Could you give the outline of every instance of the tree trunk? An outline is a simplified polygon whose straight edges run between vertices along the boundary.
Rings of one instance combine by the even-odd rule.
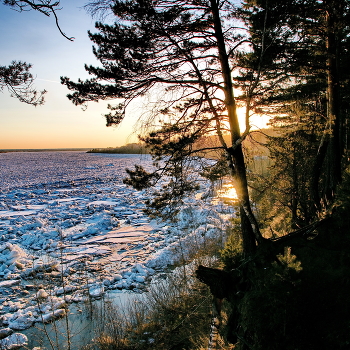
[[[340,104],[340,85],[339,64],[338,60],[339,54],[339,47],[341,39],[338,34],[341,30],[341,19],[343,15],[344,4],[344,0],[324,0],[325,20],[326,61],[327,89],[327,114],[328,126],[322,139],[319,148],[315,161],[311,181],[311,192],[315,207],[317,211],[321,210],[323,206],[332,201],[337,186],[341,181],[341,164],[343,149],[341,137],[343,128],[343,123],[341,119]],[[324,169],[324,183],[322,191],[319,186],[322,169]]]
[[[243,239],[244,252],[248,255],[255,251],[256,247],[256,242],[260,243],[262,239],[256,219],[251,209],[250,201],[249,197],[247,180],[245,162],[241,144],[234,149],[227,149],[227,155],[230,169],[235,181],[237,194],[240,202],[241,214],[242,240]],[[217,1],[215,0],[210,0],[214,23],[215,32],[218,46],[218,50],[224,84],[225,102],[227,110],[231,134],[231,144],[234,146],[241,136],[237,114],[237,110],[233,91],[233,87],[228,56],[226,50],[225,41],[222,29]]]
[[[340,137],[341,129],[340,113],[339,80],[338,61],[339,35],[338,33],[340,24],[338,11],[342,11],[343,6],[340,4],[344,1],[338,0],[326,0],[326,39],[327,61],[327,109],[329,125],[330,141],[327,156],[327,168],[326,179],[325,198],[328,200],[332,200],[337,186],[341,181],[341,158],[342,154]]]
[[[292,172],[292,184],[291,203],[292,223],[291,222],[292,229],[297,229],[298,227],[299,220],[298,215],[299,193],[298,184],[298,175],[296,161],[296,146],[294,143],[293,147],[293,151]]]

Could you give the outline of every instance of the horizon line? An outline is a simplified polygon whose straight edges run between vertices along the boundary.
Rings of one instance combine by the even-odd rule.
[[[0,148],[0,152],[3,151],[8,151],[6,152],[13,151],[11,152],[20,151],[44,151],[51,150],[49,151],[70,150],[85,150],[94,149],[91,147],[59,147],[57,148],[14,148]]]

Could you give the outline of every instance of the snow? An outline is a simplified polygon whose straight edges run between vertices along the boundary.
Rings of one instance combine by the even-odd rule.
[[[146,191],[137,191],[121,183],[126,174],[124,169],[140,163],[147,168],[152,167],[149,157],[134,155],[102,155],[79,152],[0,153],[0,318],[5,335],[0,346],[9,350],[27,342],[26,336],[8,331],[24,330],[39,322],[48,323],[67,314],[68,303],[100,298],[113,289],[142,291],[156,274],[179,261],[188,258],[191,249],[195,249],[207,239],[224,236],[226,222],[225,217],[233,209],[219,203],[215,208],[210,201],[203,200],[210,184],[205,185],[195,197],[189,198],[173,222],[156,222],[144,214],[145,201],[150,197]]]
[[[65,316],[66,312],[65,309],[58,309],[53,311],[42,315],[40,320],[38,320],[44,323],[48,323],[51,322],[56,319],[61,317]]]
[[[97,298],[101,297],[105,292],[105,290],[104,285],[95,285],[89,288],[89,293],[90,297]]]
[[[10,350],[22,347],[23,346],[27,345],[28,341],[28,339],[24,334],[18,333],[13,333],[4,339],[0,340],[0,347],[1,349]]]
[[[36,214],[36,211],[32,210],[20,210],[18,211],[0,211],[0,217],[4,217],[6,218],[8,217],[23,216],[33,215]]]

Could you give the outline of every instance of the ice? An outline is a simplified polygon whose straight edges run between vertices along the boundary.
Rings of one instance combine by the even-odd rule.
[[[148,269],[143,265],[139,263],[135,265],[135,270],[140,274],[144,276],[147,276],[149,273],[149,269]]]
[[[28,343],[28,339],[24,334],[20,333],[14,333],[1,340],[0,341],[0,348],[6,350],[10,350],[19,348],[27,345]]]
[[[19,210],[17,211],[0,211],[0,217],[4,217],[6,218],[8,217],[23,216],[33,215],[37,213],[36,211],[32,210]]]
[[[7,321],[8,323],[8,327],[14,330],[23,330],[27,329],[33,325],[36,320],[36,319],[31,310],[22,309],[17,311],[11,315],[10,314]]]
[[[10,242],[0,245],[0,276],[8,275],[9,272],[15,272],[23,268],[26,263],[28,263],[28,256],[22,248],[16,244],[11,244]]]
[[[5,288],[10,287],[15,285],[20,284],[20,280],[4,280],[6,281],[1,281],[0,284],[0,288]]]
[[[223,235],[226,223],[225,216],[231,209],[222,205],[214,206],[198,195],[188,199],[172,222],[154,221],[144,214],[145,202],[150,197],[147,191],[136,191],[122,183],[126,168],[132,168],[134,163],[142,163],[146,168],[151,169],[150,157],[135,155],[102,155],[79,152],[59,152],[21,153],[0,153],[0,256],[0,317],[10,330],[23,330],[38,322],[50,322],[66,314],[67,303],[98,299],[113,289],[143,291],[157,273],[189,256],[189,251],[195,242],[200,245],[208,238]],[[199,192],[208,193],[205,186]]]
[[[105,292],[105,289],[103,285],[102,284],[100,285],[96,285],[89,288],[89,295],[94,298],[98,298],[102,296]]]
[[[36,298],[39,299],[44,299],[48,298],[49,295],[48,294],[44,289],[39,289],[36,294]]]
[[[94,201],[87,204],[89,206],[114,206],[119,204],[119,202],[111,201],[113,200],[107,201],[109,200],[101,200],[99,201]]]
[[[113,279],[114,279],[114,282],[120,281],[122,278],[123,277],[119,274],[116,274]]]
[[[77,288],[76,286],[68,285],[66,286],[57,288],[56,286],[55,290],[55,294],[58,295],[60,295],[65,293],[69,293],[76,290]]]
[[[65,309],[58,309],[53,311],[42,315],[38,320],[40,322],[47,323],[51,322],[56,319],[65,316],[66,312]]]
[[[146,279],[145,276],[135,276],[134,278],[136,282],[143,283],[144,283]]]
[[[0,340],[5,338],[13,333],[13,330],[9,328],[3,328],[1,329],[0,330]]]

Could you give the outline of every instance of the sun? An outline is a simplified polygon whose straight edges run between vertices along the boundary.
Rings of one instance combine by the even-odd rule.
[[[254,114],[250,116],[249,120],[250,126],[250,130],[257,130],[262,129],[269,128],[268,124],[270,120],[270,116],[262,114]],[[245,129],[245,107],[238,107],[237,109],[237,113],[239,121],[240,129],[243,132]]]

